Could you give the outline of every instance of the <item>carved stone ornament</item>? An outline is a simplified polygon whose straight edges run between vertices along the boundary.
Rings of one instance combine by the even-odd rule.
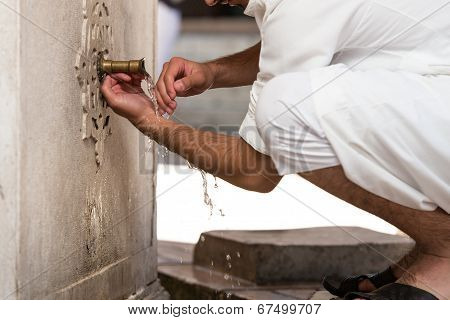
[[[82,140],[91,139],[95,142],[95,157],[98,167],[102,165],[104,157],[104,144],[106,139],[111,133],[111,126],[110,119],[111,111],[101,95],[100,88],[100,82],[97,72],[97,62],[100,54],[107,58],[113,47],[113,43],[111,21],[109,10],[110,1],[83,0],[83,23],[82,30],[81,47],[77,55],[75,68],[78,81],[81,88],[82,120]]]

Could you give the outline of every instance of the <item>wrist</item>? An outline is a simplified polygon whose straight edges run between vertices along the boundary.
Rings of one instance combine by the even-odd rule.
[[[155,111],[151,109],[147,111],[142,115],[133,121],[130,120],[135,127],[145,135],[151,137],[149,138],[153,138],[156,134],[155,130],[156,126],[156,120],[157,122]]]
[[[210,89],[218,88],[220,87],[218,82],[220,73],[220,65],[215,61],[212,61],[204,63],[204,66],[209,69],[210,73],[212,77],[212,84],[210,87]]]

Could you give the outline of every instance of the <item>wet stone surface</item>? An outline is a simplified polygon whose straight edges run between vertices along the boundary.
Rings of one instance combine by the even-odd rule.
[[[214,231],[203,233],[196,245],[162,241],[158,243],[159,253],[159,262],[158,271],[161,282],[171,295],[172,299],[226,299],[287,300],[291,299],[304,300],[326,300],[333,297],[323,289],[320,283],[323,276],[330,274],[345,276],[381,271],[411,249],[414,244],[412,240],[404,236],[384,234],[365,229],[352,227],[327,227],[292,230],[260,231]]]
[[[397,261],[412,248],[414,244],[412,240],[404,236],[386,234],[355,227],[325,227],[305,229],[264,231],[215,231],[207,232],[202,235],[205,240],[197,244],[194,251],[194,264],[206,267],[214,263],[215,271],[222,271],[261,285],[274,284],[281,284],[306,281],[319,282],[327,275],[334,274],[344,277],[352,275],[377,272],[384,269],[393,262]]]
[[[237,300],[307,300],[314,296],[320,290],[320,283],[314,282],[293,283],[288,285],[274,286],[260,286],[252,282],[233,276],[229,274],[214,270],[214,265],[207,267],[193,265],[193,257],[194,245],[181,243],[162,241],[158,241],[158,272],[161,283],[171,295],[171,299],[215,299],[222,300],[226,299]]]

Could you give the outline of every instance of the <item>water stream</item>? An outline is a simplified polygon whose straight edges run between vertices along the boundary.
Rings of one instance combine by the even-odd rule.
[[[208,185],[207,172],[201,169],[194,166],[186,159],[187,166],[191,169],[197,170],[200,172],[203,182],[203,192],[204,204],[208,207],[210,212],[210,216],[212,216],[214,212],[215,206],[209,194]],[[147,76],[145,79],[147,86],[149,97],[155,108],[155,114],[159,122],[160,113],[159,115],[159,106],[156,98],[155,89],[155,84],[153,79],[151,76]],[[164,149],[161,155],[164,159],[168,156],[169,152],[165,146],[160,146]],[[213,188],[218,189],[217,177],[214,177],[215,184]],[[170,114],[166,113],[162,116],[166,119],[170,119]],[[218,209],[219,216],[224,216],[222,209]],[[152,147],[154,142],[149,138],[149,146]]]
[[[154,106],[157,119],[159,121],[160,114],[159,111],[159,107],[156,96],[155,91],[155,84],[153,78],[150,76],[146,76],[145,80],[147,85],[148,94],[151,101]],[[161,146],[162,150],[162,152],[161,153],[159,148],[158,153],[158,154],[162,156],[162,158],[166,158],[167,157],[169,153],[168,149],[164,146]],[[170,117],[168,113],[166,113],[162,116],[166,119],[169,119]],[[150,142],[149,140],[149,144],[152,148],[153,145],[153,141],[149,138]]]

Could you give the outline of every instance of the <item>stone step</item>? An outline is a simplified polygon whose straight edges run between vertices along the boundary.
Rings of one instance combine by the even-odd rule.
[[[194,300],[198,299],[209,300],[224,300],[228,299],[237,300],[307,300],[315,297],[320,287],[320,283],[300,283],[281,286],[260,286],[245,280],[206,268],[193,265],[163,265],[158,267],[159,278],[165,289],[170,293],[171,299],[176,300]],[[324,294],[322,298],[327,299]]]
[[[326,275],[333,274],[345,276],[382,271],[390,264],[398,260],[412,248],[414,243],[410,238],[400,235],[390,235],[356,227],[324,227],[305,229],[266,231],[214,231],[203,233],[194,250],[194,265],[210,268],[220,272],[246,280],[259,285],[311,281],[319,282]]]
[[[189,264],[193,264],[193,258],[194,244],[158,240],[158,265],[170,265]]]

